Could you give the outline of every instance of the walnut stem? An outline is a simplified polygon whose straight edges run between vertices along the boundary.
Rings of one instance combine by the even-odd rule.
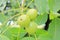
[[[22,14],[24,10],[24,6],[25,0],[22,0]]]

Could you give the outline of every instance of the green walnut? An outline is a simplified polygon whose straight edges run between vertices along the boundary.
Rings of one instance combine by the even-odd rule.
[[[24,14],[25,15],[20,15],[22,16],[18,17],[17,21],[19,25],[23,27],[27,27],[29,25],[30,21],[30,20],[29,16],[28,16]]]
[[[34,20],[36,18],[38,13],[36,9],[30,9],[27,11],[27,15],[31,18],[29,19]]]
[[[34,22],[30,22],[29,28],[28,26],[26,29],[26,31],[30,34],[34,34],[36,32],[37,28],[37,24]]]

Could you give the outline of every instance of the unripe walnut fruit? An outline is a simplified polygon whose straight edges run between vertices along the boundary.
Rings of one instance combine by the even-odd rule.
[[[34,34],[36,32],[37,28],[37,24],[34,22],[30,22],[29,28],[28,26],[26,29],[26,31],[30,34]]]
[[[20,18],[19,16],[17,21],[20,26],[27,27],[29,25],[30,21],[30,20],[29,16],[28,16],[24,14],[25,15],[21,15]]]
[[[30,9],[27,11],[27,15],[31,18],[29,19],[34,20],[36,18],[38,13],[36,9]]]

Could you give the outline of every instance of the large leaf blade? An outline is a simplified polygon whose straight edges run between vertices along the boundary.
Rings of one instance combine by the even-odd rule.
[[[3,35],[0,35],[0,40],[11,40],[9,38]]]
[[[40,15],[36,18],[35,22],[40,25],[45,24],[48,18],[48,14],[46,13],[42,14],[44,15]],[[37,22],[37,20],[38,20],[38,21]]]
[[[50,23],[48,31],[52,36],[52,40],[60,40],[60,37],[59,39],[60,35],[60,31],[59,33],[60,27],[60,19],[58,18],[55,19]]]
[[[48,9],[47,4],[47,0],[35,0],[35,4],[40,13],[48,12],[47,11]]]
[[[60,0],[48,0],[49,9],[55,12],[58,12],[56,11],[60,10]]]

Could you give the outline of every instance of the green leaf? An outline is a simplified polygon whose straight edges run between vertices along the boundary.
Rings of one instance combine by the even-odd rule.
[[[51,40],[52,37],[51,36],[47,31],[38,29],[36,32],[37,39],[40,40]]]
[[[55,0],[55,5],[53,10],[55,11],[53,12],[58,12],[56,11],[60,10],[60,0]]]
[[[23,0],[18,0],[20,2]]]
[[[19,8],[20,4],[21,3],[17,0],[10,0],[11,2],[11,3],[12,8]]]
[[[3,22],[7,20],[9,18],[6,16],[2,13],[0,13],[0,22]]]
[[[3,11],[6,6],[6,1],[8,0],[0,0],[0,11]]]
[[[50,34],[49,35],[48,31],[42,29],[38,29],[36,32],[36,34],[37,36],[42,35],[44,35],[49,36]]]
[[[25,37],[20,40],[35,40],[35,38],[31,37]]]
[[[0,0],[0,6],[6,2],[8,1],[6,0]]]
[[[31,3],[32,4],[28,7],[33,8],[34,8],[34,3]]]
[[[7,27],[4,29],[5,32],[3,33],[4,35],[11,39],[10,40],[15,40],[17,37],[18,35],[19,28],[10,28],[8,25],[9,28],[7,29]],[[6,29],[7,29],[7,30]],[[5,30],[6,30],[6,31]]]
[[[47,0],[35,0],[35,3],[36,7],[39,11],[41,13],[47,12],[48,9],[47,4]]]
[[[44,35],[40,35],[38,38],[38,40],[51,40],[51,37]]]
[[[47,20],[48,16],[48,14],[46,13],[42,14],[44,15],[40,15],[36,18],[35,22],[40,25],[43,24],[45,24]],[[37,20],[38,20],[38,21],[37,22]]]
[[[57,18],[53,20],[52,21],[49,26],[48,32],[52,35],[52,40],[60,40],[60,30],[59,32],[60,28],[60,19],[58,18]]]
[[[51,11],[52,9],[54,12],[58,12],[56,11],[60,10],[60,0],[48,0],[48,4]]]
[[[34,8],[34,1],[33,0],[26,0],[26,6],[28,6],[29,8]],[[30,4],[30,5],[29,4]],[[28,5],[29,5],[29,6]]]
[[[49,9],[52,10],[53,10],[55,2],[54,0],[48,0]]]
[[[26,32],[23,28],[18,29],[20,28],[10,28],[3,34],[6,36],[10,38],[10,40],[16,40],[18,35],[18,31],[19,33],[19,39],[23,38],[25,36]]]
[[[21,27],[20,34],[20,38],[23,38],[26,34],[27,32],[22,28]]]
[[[0,40],[11,40],[9,38],[3,35],[0,35]]]

